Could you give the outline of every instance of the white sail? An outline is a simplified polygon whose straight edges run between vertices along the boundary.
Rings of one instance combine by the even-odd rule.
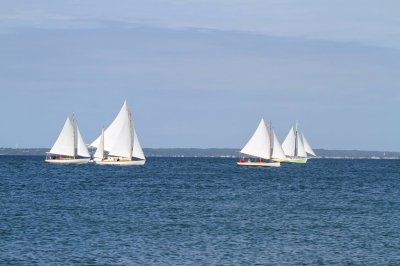
[[[284,153],[283,149],[274,131],[272,129],[273,139],[273,149],[272,158],[277,159],[285,159],[286,157]]]
[[[90,154],[84,141],[78,126],[76,123],[77,141],[77,155],[84,157],[90,157]]]
[[[94,155],[93,156],[94,158],[98,158],[103,159],[104,157],[104,130],[103,130],[99,140],[98,146]]]
[[[301,157],[307,157],[306,151],[305,150],[304,145],[301,138],[299,132],[297,135],[297,152],[296,156]]]
[[[104,132],[104,140],[105,138],[104,146],[104,150],[106,151],[110,151],[115,147],[121,132],[126,125],[127,121],[129,121],[129,114],[128,107],[126,101],[125,101],[120,111],[117,116],[114,120],[107,128]],[[93,142],[92,142],[90,146],[97,148],[99,146],[100,140],[100,136]]]
[[[125,101],[120,111],[117,116],[107,129],[104,132],[104,150],[109,152],[109,155],[127,158],[131,160],[132,156],[140,159],[145,160],[145,157],[132,122],[131,117],[126,101]],[[100,136],[90,145],[94,147],[98,147],[100,142]]]
[[[129,113],[127,114],[124,120],[121,120],[121,127],[119,133],[120,134],[115,135],[115,140],[113,141],[113,145],[109,151],[109,155],[122,157],[127,158],[131,158],[132,141],[131,130],[131,123]],[[109,141],[105,135],[106,139],[105,144]]]
[[[304,148],[306,152],[306,153],[310,154],[314,156],[316,156],[315,152],[314,152],[309,143],[305,137],[303,133],[300,135],[302,135],[303,145],[304,143]]]
[[[287,136],[282,145],[283,150],[285,155],[288,156],[295,156],[295,148],[296,138],[293,127],[292,127],[289,132]]]
[[[136,158],[144,160],[146,159],[141,146],[137,133],[135,127],[133,127],[133,147],[132,156]]]
[[[67,117],[67,119],[61,132],[52,148],[49,153],[52,154],[62,155],[69,156],[75,156],[75,147],[74,142],[75,144],[74,135],[74,127],[69,117]]]
[[[265,159],[270,159],[270,145],[269,136],[265,123],[263,119],[261,119],[261,120],[258,127],[254,133],[253,135],[245,146],[240,152],[251,156],[259,157]]]

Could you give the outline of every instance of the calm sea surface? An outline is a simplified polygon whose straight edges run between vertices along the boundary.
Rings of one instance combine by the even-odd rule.
[[[70,166],[45,164],[42,157],[16,157],[0,156],[0,265],[67,265],[71,264],[96,265],[231,265],[268,264],[291,265],[296,264],[339,265],[400,265],[400,160],[311,160],[305,165],[288,164],[278,169],[237,167],[234,159],[183,158],[149,158],[144,167],[97,166],[92,164]]]

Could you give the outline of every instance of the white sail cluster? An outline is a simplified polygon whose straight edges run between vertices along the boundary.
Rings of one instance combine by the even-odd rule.
[[[259,124],[259,125],[253,135],[244,147],[240,152],[240,153],[255,157],[256,157],[268,160],[273,159],[285,159],[286,157],[283,150],[281,145],[271,125],[269,131],[267,128],[263,118]]]
[[[261,120],[256,130],[248,142],[240,152],[242,154],[267,160],[274,161],[284,161],[289,158],[307,158],[307,154],[316,156],[309,143],[302,133],[300,133],[297,129],[291,128],[288,135],[282,145],[281,145],[277,136],[272,127],[271,122],[268,130],[263,118]]]
[[[101,135],[89,145],[97,150],[93,155],[95,163],[104,164],[144,165],[146,159],[142,148],[126,100],[117,116],[107,128],[102,130]],[[256,130],[250,139],[243,148],[240,153],[250,156],[260,158],[259,163],[265,166],[279,166],[279,162],[297,162],[306,163],[308,154],[316,156],[304,134],[298,131],[297,124],[295,129],[292,127],[282,145],[272,127],[272,122],[267,129],[267,126],[262,118]],[[53,146],[49,152],[50,158],[45,160],[49,162],[66,163],[81,163],[88,162],[75,157],[90,158],[90,154],[77,124],[74,118],[67,117],[66,121],[61,132]],[[250,161],[248,162],[241,161],[240,164],[245,165],[254,165],[255,163]],[[271,161],[269,163],[263,162],[262,159]],[[59,159],[51,155],[60,155]],[[66,156],[69,158],[63,158],[60,156]]]
[[[290,129],[288,134],[282,145],[283,150],[286,156],[291,157],[299,157],[306,158],[308,153],[309,154],[313,156],[316,156],[315,152],[314,152],[309,143],[305,137],[304,134],[299,132],[296,125],[296,129],[292,128]]]
[[[120,111],[114,120],[90,146],[97,149],[93,156],[101,161],[111,158],[107,163],[115,164],[138,165],[143,165],[146,159],[135,128],[132,120],[132,116],[125,101]],[[90,158],[90,154],[77,124],[73,117],[72,120],[68,117],[60,134],[55,143],[49,152],[50,158],[46,159],[47,162],[58,163],[79,163],[88,162],[88,160],[84,161],[76,158],[77,156]],[[141,163],[133,162],[132,158],[138,159]],[[53,155],[58,155],[61,157],[57,158]],[[60,156],[67,156],[67,158],[63,158]]]
[[[94,155],[95,158],[104,159],[106,153],[110,156],[126,158],[130,160],[134,157],[140,160],[146,160],[135,128],[132,121],[132,116],[125,101],[120,111],[117,116],[114,120],[102,133],[97,139],[89,145],[97,149]]]

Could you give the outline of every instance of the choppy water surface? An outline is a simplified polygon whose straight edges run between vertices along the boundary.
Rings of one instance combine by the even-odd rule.
[[[278,169],[236,167],[234,159],[179,158],[149,158],[144,167],[126,167],[87,165],[71,166],[44,164],[41,157],[3,157],[0,162],[0,264],[11,265],[55,264],[152,265],[234,265],[257,264],[352,264],[365,265],[400,264],[400,160],[311,160],[305,165],[285,165]]]

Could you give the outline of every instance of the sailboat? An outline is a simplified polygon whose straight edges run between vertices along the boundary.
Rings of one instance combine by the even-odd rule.
[[[127,102],[125,101],[120,111],[115,119],[106,129],[103,129],[101,135],[89,145],[97,149],[93,157],[96,164],[111,165],[144,165],[146,160],[135,128],[132,119],[132,115],[128,108]]]
[[[90,154],[84,141],[81,133],[73,115],[71,120],[68,116],[62,130],[53,146],[50,151],[46,155],[46,162],[52,163],[67,164],[79,164],[88,163],[90,159]]]
[[[247,155],[258,158],[257,161],[252,161],[250,158],[246,160],[243,156],[241,160],[236,164],[244,166],[252,166],[275,167],[280,167],[280,162],[275,162],[271,160],[273,156],[281,157],[283,155],[277,155],[281,152],[278,147],[274,153],[275,144],[277,148],[280,142],[273,136],[274,134],[270,129],[269,133],[265,124],[264,119],[261,120],[256,130],[253,135],[244,147],[240,152],[242,154]],[[277,141],[272,141],[275,139]]]
[[[289,132],[285,140],[282,145],[282,147],[287,158],[280,160],[275,160],[280,162],[301,163],[306,163],[308,159],[308,154],[313,156],[317,156],[316,155],[303,133],[299,132],[297,122],[294,130],[293,126],[289,131]]]

